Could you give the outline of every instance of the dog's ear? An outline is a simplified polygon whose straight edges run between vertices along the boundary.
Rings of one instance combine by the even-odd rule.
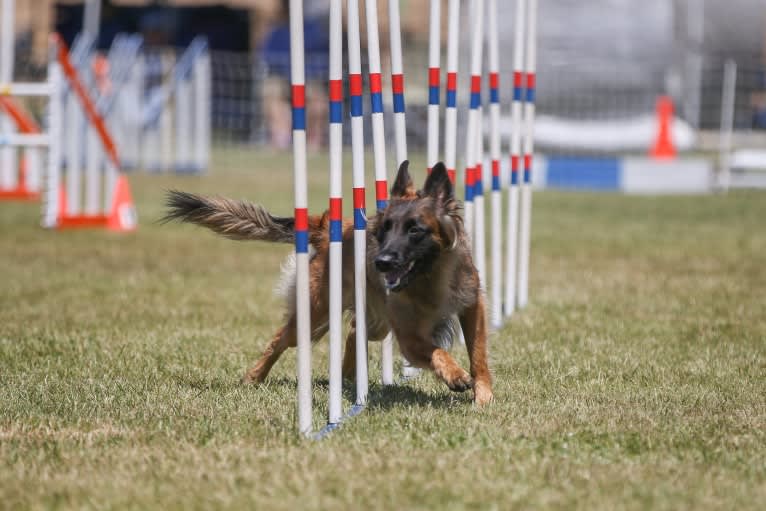
[[[431,172],[426,180],[423,189],[423,194],[434,198],[443,203],[448,201],[454,197],[454,190],[446,168],[443,162],[439,162],[431,168]]]
[[[409,161],[404,159],[400,166],[397,175],[390,192],[392,198],[396,198],[413,197],[415,194],[414,186],[410,175],[408,171]]]

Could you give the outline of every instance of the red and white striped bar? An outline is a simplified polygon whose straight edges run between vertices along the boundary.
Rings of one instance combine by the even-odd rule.
[[[296,281],[297,391],[298,431],[305,435],[310,434],[312,429],[311,341],[309,282],[308,231],[306,147],[305,77],[303,23],[303,0],[290,0],[289,8],[291,78],[294,190],[295,216]]]
[[[343,273],[342,260],[342,168],[343,150],[342,87],[342,49],[343,45],[342,8],[342,0],[331,0],[329,18],[329,149],[330,171],[329,208],[330,212],[329,283],[329,385],[328,424],[338,424],[342,417],[342,352],[343,332],[342,277]]]
[[[456,154],[457,132],[457,83],[460,31],[460,0],[449,0],[448,9],[447,61],[447,83],[446,87],[444,144],[445,162],[451,182],[454,184],[456,179]]]
[[[519,207],[519,165],[521,157],[522,114],[523,102],[524,74],[524,54],[526,6],[526,0],[516,0],[513,60],[513,90],[511,107],[510,158],[511,170],[508,183],[508,202],[506,232],[506,262],[505,285],[504,314],[507,317],[512,315],[515,309],[517,293],[517,279]]]
[[[428,86],[427,131],[427,167],[429,174],[431,169],[439,160],[439,99],[440,77],[440,52],[441,42],[440,38],[441,18],[440,6],[442,0],[430,0],[429,33]]]
[[[528,303],[529,265],[530,251],[532,200],[531,177],[534,149],[535,95],[536,61],[536,36],[537,0],[529,0],[527,16],[526,47],[526,96],[524,120],[525,124],[524,135],[524,178],[521,191],[520,238],[518,301],[518,306],[523,309]]]
[[[372,117],[373,152],[376,181],[376,204],[378,210],[386,209],[388,201],[385,136],[383,110],[380,53],[377,8],[377,0],[365,0],[367,35],[369,77]],[[393,337],[389,334],[382,343],[381,362],[381,380],[384,385],[393,385]]]
[[[356,407],[363,407],[367,403],[368,381],[367,333],[366,316],[366,267],[367,261],[366,230],[365,169],[361,59],[359,4],[358,0],[347,0],[347,29],[348,51],[350,108],[351,118],[352,174],[354,218],[354,245],[356,368]]]
[[[497,0],[489,0],[488,9],[488,52],[490,103],[489,107],[490,121],[490,152],[492,177],[491,200],[491,278],[489,282],[490,302],[490,322],[493,327],[498,328],[502,325],[502,287],[503,283],[502,268],[502,194],[500,182],[500,136],[499,129],[500,109],[499,86],[499,48],[497,18]]]
[[[478,110],[480,103],[481,78],[483,33],[484,0],[474,0],[472,4],[471,60],[470,65],[471,80],[470,91],[470,109],[468,115],[468,122],[466,138],[466,150],[464,221],[466,228],[466,233],[473,247],[474,228],[475,226],[474,207],[475,179],[475,163],[477,159],[476,150],[476,132],[478,128]]]

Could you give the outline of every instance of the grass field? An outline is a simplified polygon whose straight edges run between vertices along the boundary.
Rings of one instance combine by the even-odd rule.
[[[474,410],[467,395],[453,394],[427,374],[404,386],[385,388],[373,382],[368,409],[321,444],[298,439],[294,433],[295,353],[285,355],[262,387],[241,387],[237,380],[281,321],[282,303],[272,293],[281,261],[292,247],[230,242],[189,226],[158,225],[164,188],[176,188],[254,199],[283,214],[292,211],[290,161],[286,155],[232,151],[217,155],[215,172],[204,178],[132,176],[141,223],[139,232],[125,236],[93,231],[47,232],[37,227],[39,205],[0,203],[0,508],[327,509],[760,509],[766,499],[766,193],[740,192],[722,196],[660,198],[549,192],[535,194],[530,306],[489,339],[497,401],[485,410]],[[324,342],[314,350],[316,426],[326,413],[326,346]],[[311,158],[311,208],[324,208],[327,182],[323,158]],[[373,344],[371,373],[378,378],[378,346]],[[345,384],[347,404],[353,398],[353,385]]]

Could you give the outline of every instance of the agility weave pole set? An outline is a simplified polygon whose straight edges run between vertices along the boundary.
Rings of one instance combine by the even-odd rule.
[[[307,190],[305,82],[302,0],[290,0],[291,74],[295,220],[297,349],[297,428],[301,434],[322,439],[348,418],[359,414],[366,404],[369,384],[365,309],[366,305],[366,218],[362,79],[358,0],[347,0],[347,46],[353,183],[356,358],[356,401],[344,416],[342,405],[342,131],[343,127],[342,0],[330,1],[329,118],[330,185],[329,190],[330,233],[329,396],[327,425],[314,434],[312,416],[311,349]],[[484,0],[473,0],[470,75],[470,104],[465,155],[465,221],[482,281],[491,283],[492,325],[501,326],[503,316],[510,316],[516,306],[524,307],[528,300],[528,282],[535,82],[536,0],[517,0],[515,35],[512,114],[513,126],[509,142],[511,163],[506,188],[509,196],[506,237],[505,280],[502,273],[502,195],[499,122],[500,112],[499,57],[496,0],[489,0],[488,23],[490,154],[491,161],[492,219],[491,275],[488,280],[485,266],[484,205],[482,168],[484,164],[483,115],[481,108],[482,53],[484,41]],[[385,209],[388,199],[381,71],[376,0],[365,0],[373,154],[377,210]],[[448,10],[447,74],[444,155],[450,178],[455,182],[457,129],[457,89],[460,13],[460,0],[450,0]],[[428,84],[429,88],[427,165],[429,170],[439,160],[440,82],[440,0],[432,0],[430,11]],[[398,1],[389,2],[392,100],[395,137],[396,167],[407,158],[404,83]],[[392,338],[390,334],[382,344],[381,383],[393,384],[393,361]],[[519,179],[519,162],[523,160],[523,179]]]

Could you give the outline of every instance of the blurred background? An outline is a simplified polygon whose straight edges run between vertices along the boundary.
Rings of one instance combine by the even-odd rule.
[[[640,2],[628,0],[544,0],[539,7],[538,104],[537,147],[548,156],[607,157],[647,153],[656,139],[658,98],[670,97],[674,110],[671,126],[675,147],[683,154],[710,156],[711,165],[720,167],[721,151],[736,155],[738,148],[749,152],[766,147],[766,4],[761,0],[647,0]],[[105,0],[89,10],[82,1],[17,0],[15,80],[40,79],[45,73],[49,31],[57,30],[70,45],[77,45],[78,34],[88,32],[96,38],[92,45],[105,55],[125,58],[118,51],[127,34],[139,35],[143,96],[150,97],[152,88],[161,86],[195,38],[204,37],[211,54],[210,123],[213,148],[241,144],[287,149],[290,132],[287,87],[288,50],[283,0]],[[426,129],[428,0],[403,0],[401,4],[408,119],[408,137],[411,149],[424,150]],[[327,26],[328,0],[305,1],[308,80],[309,146],[316,151],[326,145],[326,118]],[[513,1],[499,2],[501,49],[501,100],[507,106],[511,91],[511,52],[514,29]],[[726,61],[735,66],[730,122],[726,120],[724,81]],[[461,43],[460,104],[468,103],[465,76],[469,33],[466,29]],[[382,60],[387,66],[387,1],[380,1],[379,8]],[[721,148],[722,115],[734,132],[729,146]],[[129,166],[141,166],[141,157],[130,158],[131,148],[125,149]],[[443,4],[442,40],[446,36],[446,0]],[[464,26],[468,26],[468,2],[463,2]],[[175,99],[172,94],[162,103],[172,110]],[[755,166],[766,166],[766,156],[760,155]],[[390,112],[390,93],[383,96]]]

